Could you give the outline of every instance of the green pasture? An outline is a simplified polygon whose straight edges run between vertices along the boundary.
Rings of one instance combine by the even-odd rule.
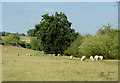
[[[44,54],[44,56],[42,55],[43,53],[43,51],[35,51],[33,50],[20,47],[6,46],[2,46],[2,80],[5,81],[117,81],[118,79],[118,61],[116,60],[109,60],[97,61],[93,61],[93,62],[88,59],[86,61],[82,61],[82,63],[79,58],[75,58],[71,60],[66,56],[58,57],[60,56],[49,56],[49,54]],[[37,55],[35,56],[26,56],[27,52],[28,54]],[[16,52],[20,54],[20,56],[16,56]],[[6,47],[6,51],[5,49]]]

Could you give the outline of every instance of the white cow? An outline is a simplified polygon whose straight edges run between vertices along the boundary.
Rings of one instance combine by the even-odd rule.
[[[29,54],[26,54],[26,56],[29,56]]]
[[[61,54],[56,55],[59,56],[61,56]]]
[[[19,53],[16,53],[17,56],[19,56]]]
[[[30,53],[29,56],[32,56]]]
[[[97,55],[95,55],[94,59],[97,61],[99,58],[99,56]]]
[[[72,56],[71,54],[70,59],[73,59],[73,55]]]
[[[99,59],[102,60],[103,60],[103,56],[99,56]]]
[[[86,56],[82,56],[81,61],[85,60],[86,58]]]
[[[90,60],[94,61],[94,57],[92,56],[90,56]]]
[[[54,56],[55,56],[55,54],[51,54]]]

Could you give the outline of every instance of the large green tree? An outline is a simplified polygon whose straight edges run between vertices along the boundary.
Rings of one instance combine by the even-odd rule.
[[[57,55],[58,53],[63,54],[64,50],[68,49],[67,48],[73,40],[77,38],[78,34],[79,33],[76,33],[74,29],[71,29],[71,25],[72,23],[67,20],[67,16],[64,13],[60,12],[59,15],[57,11],[55,14],[55,15],[48,16],[50,15],[48,14],[42,15],[42,19],[40,23],[40,24],[35,25],[35,31],[37,36],[38,37],[36,38],[41,40],[42,50],[44,50],[46,54],[47,53],[53,53]]]

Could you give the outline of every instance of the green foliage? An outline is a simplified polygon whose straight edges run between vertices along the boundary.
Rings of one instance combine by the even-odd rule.
[[[0,30],[0,36],[2,36],[2,32]]]
[[[117,58],[118,54],[117,56],[118,52],[118,48],[117,50],[118,47],[117,43],[118,45],[118,40],[114,37],[115,38],[111,38],[111,36],[105,35],[96,35],[94,36],[88,37],[83,39],[82,45],[81,43],[78,53],[79,51],[79,56],[82,55],[84,55],[88,57],[92,55],[93,56],[97,55],[95,54],[99,55],[103,55],[105,59],[106,58],[110,58],[108,59],[113,58]]]
[[[5,44],[18,45],[19,39],[20,39],[19,36],[13,35],[15,34],[11,34],[7,36],[6,37],[3,41],[4,41],[4,45]]]
[[[0,46],[2,43],[2,38],[0,36]]]
[[[14,35],[19,36],[21,35],[18,33],[13,33]]]
[[[29,49],[31,48],[31,45],[28,43],[26,43],[25,46],[28,50]]]
[[[21,36],[25,36],[24,32],[23,34],[22,32]]]
[[[23,32],[22,34],[18,33],[12,33],[3,31],[1,32],[0,30],[0,36],[7,36],[11,34],[13,34],[19,36],[25,36],[25,34]]]
[[[19,41],[19,45],[25,48],[26,48],[26,45],[25,47],[26,43],[25,41]]]
[[[10,32],[5,32],[5,36],[7,36],[11,34]]]
[[[103,28],[99,30],[98,29],[97,35],[87,35],[83,36],[83,39],[82,40],[79,38],[76,39],[65,52],[70,55],[72,54],[73,56],[82,57],[84,54],[87,57],[98,55],[101,55],[105,57],[103,58],[110,59],[117,59],[118,57],[118,48],[119,50],[118,41],[118,32],[120,31],[113,29],[109,28],[112,26],[107,25],[109,26],[103,26],[105,27],[103,30]]]
[[[72,23],[67,20],[67,16],[63,13],[61,11],[59,15],[56,11],[55,15],[49,16],[48,14],[42,15],[42,19],[40,23],[41,24],[35,25],[35,34],[36,34],[38,39],[41,40],[42,50],[44,50],[45,53],[51,53],[58,54],[58,53],[62,54],[67,48],[73,40],[77,38],[78,34],[78,33],[75,32],[75,30],[70,28]]]
[[[2,31],[2,36],[5,36],[5,31]]]
[[[103,35],[106,34],[112,34],[110,33],[112,30],[110,24],[106,25],[108,26],[103,26],[102,28],[98,30],[97,34]]]
[[[0,35],[0,37],[0,42],[2,39]]]
[[[79,46],[81,45],[83,37],[80,35],[79,36],[79,37],[73,41],[74,42],[70,44],[70,45],[65,52],[65,55],[73,55],[75,57],[79,57],[78,54]]]
[[[33,29],[31,29],[27,31],[28,36],[33,37],[35,36],[35,30]]]
[[[31,47],[31,49],[36,50],[40,50],[40,45],[39,40],[36,39],[38,38],[32,37],[30,41]]]

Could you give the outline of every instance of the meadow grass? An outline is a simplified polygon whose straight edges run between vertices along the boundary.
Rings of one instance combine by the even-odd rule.
[[[86,61],[82,61],[82,63],[79,58],[71,60],[66,56],[59,57],[57,56],[50,56],[47,54],[46,53],[43,57],[42,55],[43,51],[37,51],[20,47],[6,46],[2,46],[2,80],[5,81],[117,81],[118,79],[118,61],[116,60],[111,60],[97,61],[93,61],[93,62],[88,59]],[[37,56],[26,56],[27,53],[32,55],[34,54]],[[20,56],[16,56],[16,52],[20,54]],[[104,71],[104,75],[100,75],[102,71],[103,73]],[[108,75],[109,71],[111,73]],[[5,49],[6,47],[6,51]]]
[[[30,43],[31,37],[27,36],[18,36],[20,37],[20,41],[24,41],[28,43]]]

